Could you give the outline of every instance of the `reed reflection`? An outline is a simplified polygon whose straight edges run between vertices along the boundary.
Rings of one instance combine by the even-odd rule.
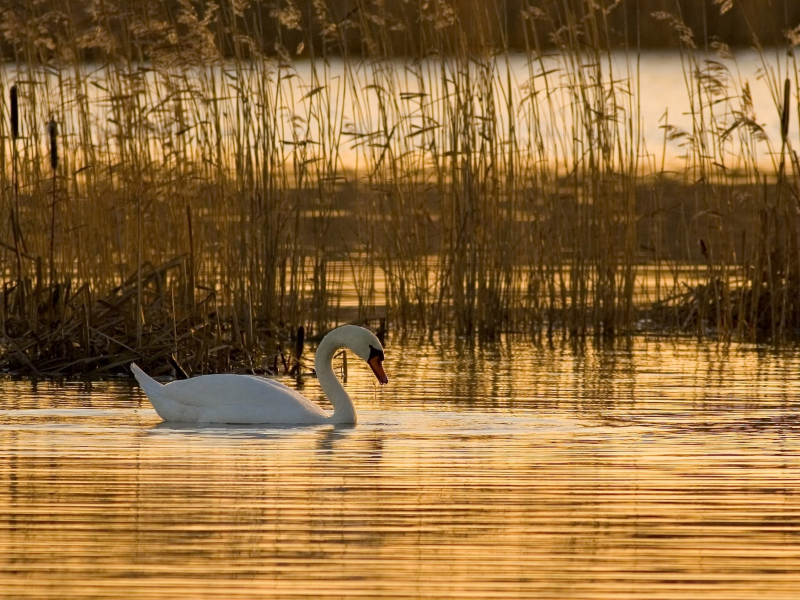
[[[564,597],[676,597],[690,589],[710,598],[740,597],[756,583],[776,598],[797,591],[800,544],[794,525],[800,512],[800,458],[794,404],[800,355],[794,347],[767,353],[756,347],[707,345],[656,338],[635,338],[626,344],[589,338],[583,343],[539,346],[519,336],[477,346],[390,340],[394,387],[375,392],[367,369],[350,369],[347,385],[363,417],[357,427],[178,427],[160,423],[133,387],[123,383],[65,384],[4,381],[0,429],[0,584],[15,597],[66,598],[83,596],[149,598],[171,593],[187,597],[230,597],[231,592],[279,597],[348,597],[356,590],[364,595]],[[305,393],[322,398],[316,379],[307,378]]]

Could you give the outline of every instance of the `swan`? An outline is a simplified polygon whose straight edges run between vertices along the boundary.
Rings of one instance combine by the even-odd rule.
[[[384,350],[377,337],[367,329],[347,324],[329,332],[320,343],[315,354],[316,373],[322,388],[334,407],[333,413],[329,414],[304,396],[277,381],[250,375],[218,374],[200,376],[163,385],[146,375],[135,363],[131,363],[131,369],[139,384],[160,417],[166,422],[193,423],[255,424],[354,424],[358,421],[354,404],[334,373],[331,362],[337,350],[347,348],[368,364],[381,385],[389,382],[383,368]]]

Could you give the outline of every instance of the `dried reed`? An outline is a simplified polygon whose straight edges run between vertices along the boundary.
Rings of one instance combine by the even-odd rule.
[[[509,54],[511,32],[499,4],[474,3],[470,21],[446,0],[421,4],[416,13],[375,2],[344,13],[322,0],[313,0],[308,13],[286,0],[264,12],[256,2],[225,2],[213,7],[184,0],[167,3],[89,1],[77,11],[68,0],[24,1],[0,13],[1,88],[9,87],[10,106],[2,106],[0,155],[11,168],[0,170],[3,215],[9,215],[0,261],[4,276],[2,324],[5,369],[44,373],[108,373],[133,358],[192,373],[226,369],[261,372],[291,362],[280,349],[301,325],[311,337],[341,320],[383,320],[395,327],[492,338],[512,330],[542,335],[630,334],[648,323],[753,339],[763,334],[779,340],[800,328],[800,244],[797,209],[800,169],[791,141],[790,108],[796,106],[797,70],[793,54],[776,63],[759,47],[765,84],[782,119],[780,150],[767,137],[754,115],[750,82],[737,78],[732,53],[723,43],[704,39],[701,50],[676,1],[675,9],[629,23],[620,5],[584,1],[523,4],[513,34],[524,55]],[[685,162],[676,177],[651,164],[644,140],[639,91],[640,43],[630,31],[615,38],[620,22],[636,33],[645,19],[677,34],[693,128],[681,132],[665,122],[665,145],[682,141]],[[51,173],[43,167],[42,123],[50,119]],[[759,158],[766,148],[775,168],[763,173]],[[49,279],[42,278],[41,256],[49,256]],[[781,63],[788,76],[771,69]]]

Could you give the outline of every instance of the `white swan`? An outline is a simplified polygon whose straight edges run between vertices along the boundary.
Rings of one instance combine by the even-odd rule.
[[[358,421],[354,404],[334,373],[331,364],[335,351],[346,347],[369,364],[381,385],[389,382],[383,368],[384,351],[375,334],[359,326],[346,325],[329,332],[320,343],[315,354],[315,368],[321,386],[334,408],[333,414],[328,414],[316,404],[295,391],[276,381],[255,376],[224,374],[205,375],[162,385],[145,374],[136,364],[132,363],[131,368],[137,380],[160,417],[166,421],[183,423],[278,424],[354,424]]]

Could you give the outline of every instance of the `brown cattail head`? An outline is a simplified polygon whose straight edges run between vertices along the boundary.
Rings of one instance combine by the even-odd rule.
[[[305,332],[303,326],[300,326],[297,331],[296,344],[296,356],[298,359],[302,356],[304,349]]]
[[[50,148],[51,166],[54,171],[58,168],[58,147],[57,143],[58,129],[56,121],[52,118],[48,125],[48,130],[50,138]]]
[[[783,142],[787,139],[789,128],[790,109],[791,91],[791,82],[789,78],[786,78],[785,82],[784,93],[783,108],[781,120],[781,131]]]
[[[11,127],[12,139],[16,140],[19,135],[19,122],[18,99],[17,86],[15,85],[10,88],[10,99],[11,121]]]

